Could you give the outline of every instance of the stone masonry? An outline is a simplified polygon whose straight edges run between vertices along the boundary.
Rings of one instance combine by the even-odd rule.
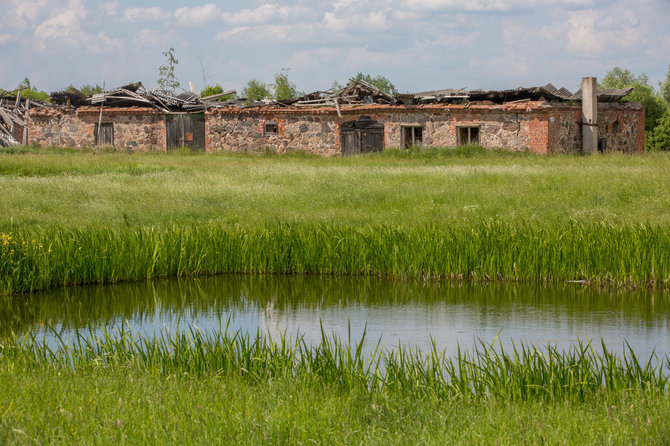
[[[483,147],[542,153],[580,153],[582,142],[581,107],[577,104],[531,101],[529,102],[497,104],[478,102],[463,105],[439,104],[403,106],[377,105],[343,106],[339,117],[336,108],[260,107],[227,107],[210,109],[205,116],[206,151],[262,152],[268,150],[279,153],[300,150],[325,156],[341,156],[341,127],[345,123],[367,117],[384,125],[384,148],[402,147],[402,127],[407,126],[421,127],[424,147],[454,147],[458,145],[459,126],[479,127],[479,142]],[[95,129],[100,117],[100,107],[82,107],[77,109],[55,108],[31,109],[29,119],[29,144],[68,147],[79,149],[95,145]],[[102,123],[113,123],[114,146],[117,150],[138,151],[166,151],[166,132],[165,115],[152,108],[125,108],[104,108],[102,116]],[[638,152],[644,151],[644,110],[640,105],[598,104],[600,146],[605,151]],[[276,124],[276,133],[266,134],[265,123]]]
[[[100,109],[96,107],[83,107],[76,110],[72,109],[50,108],[31,110],[29,128],[29,144],[35,144],[41,146],[58,146],[79,149],[95,146],[95,129],[100,119]],[[117,150],[138,151],[165,151],[165,119],[163,115],[149,108],[132,107],[128,108],[108,108],[103,110],[102,123],[114,123],[114,146]]]

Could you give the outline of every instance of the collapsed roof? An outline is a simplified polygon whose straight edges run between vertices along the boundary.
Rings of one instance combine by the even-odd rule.
[[[148,90],[139,81],[87,97],[76,89],[51,94],[51,100],[54,104],[78,107],[83,105],[121,107],[153,107],[164,113],[195,112],[203,112],[209,108],[230,106],[243,107],[283,106],[304,107],[335,107],[339,114],[340,106],[364,105],[368,104],[405,105],[464,103],[471,102],[487,102],[496,104],[531,101],[581,102],[581,90],[574,93],[565,88],[557,88],[551,84],[539,87],[523,87],[507,90],[486,90],[446,89],[405,94],[391,95],[370,84],[359,80],[351,79],[346,87],[336,90],[317,91],[298,98],[275,100],[265,99],[257,101],[248,101],[244,97],[220,102],[225,96],[236,94],[234,90],[202,98],[194,92],[185,92],[178,94],[156,88]],[[616,102],[632,92],[632,88],[597,90],[598,102]],[[12,118],[6,118],[0,114],[0,123],[4,120],[6,131]]]
[[[0,91],[0,147],[10,147],[19,145],[21,141],[24,145],[27,140],[27,132],[28,110],[32,107],[44,107],[48,106],[40,101],[28,99],[21,96],[21,90],[16,90],[12,92]]]
[[[473,102],[478,101],[490,101],[494,103],[501,103],[521,101],[581,101],[581,89],[574,94],[565,88],[558,89],[550,83],[540,87],[520,87],[516,89],[504,90],[481,90],[449,89],[416,93],[402,96],[409,97],[418,103],[445,103],[463,101]],[[616,102],[632,92],[634,88],[597,90],[598,102]]]

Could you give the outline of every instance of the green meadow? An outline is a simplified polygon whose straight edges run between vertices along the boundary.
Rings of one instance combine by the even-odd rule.
[[[425,276],[458,280],[590,281],[594,283],[633,286],[664,285],[670,280],[670,155],[659,153],[635,156],[615,154],[590,156],[540,156],[467,147],[458,149],[392,150],[371,156],[329,159],[306,155],[203,153],[138,154],[22,148],[5,150],[0,156],[0,237],[0,293],[10,293],[87,283],[105,283],[167,276],[230,273],[270,273],[387,275],[396,277]]]
[[[473,353],[460,352],[456,358],[445,358],[434,347],[427,356],[400,346],[393,350],[376,350],[366,358],[362,353],[363,341],[343,341],[324,335],[321,345],[309,347],[299,340],[271,339],[224,332],[209,336],[193,328],[178,335],[163,334],[152,339],[133,336],[127,332],[80,335],[71,342],[60,341],[56,346],[48,346],[33,337],[11,337],[3,343],[0,358],[0,438],[3,443],[95,444],[163,444],[169,442],[260,444],[519,444],[526,443],[617,444],[664,444],[670,436],[667,362],[640,361],[631,351],[618,358],[605,350],[599,353],[586,343],[565,352],[521,346],[506,352],[498,346],[479,345]]]
[[[0,151],[0,297],[5,315],[21,293],[75,285],[226,273],[385,276],[400,280],[555,283],[576,280],[595,286],[667,288],[670,281],[670,154],[658,153],[642,155],[546,156],[485,150],[481,148],[391,150],[366,157],[326,159],[305,155],[202,153],[137,154],[24,147]],[[670,439],[669,358],[638,358],[630,348],[622,357],[584,343],[569,350],[519,345],[507,351],[485,344],[450,358],[437,351],[419,352],[403,346],[363,355],[361,340],[341,340],[324,335],[321,345],[308,346],[300,339],[273,339],[221,332],[204,334],[195,329],[146,339],[125,333],[87,333],[66,342],[54,329],[55,344],[45,344],[31,333],[15,334],[9,329],[0,341],[0,444],[164,444],[169,443],[304,444],[496,444],[555,443],[584,444],[666,444]]]

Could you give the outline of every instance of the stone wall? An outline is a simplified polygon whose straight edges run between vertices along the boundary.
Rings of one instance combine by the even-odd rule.
[[[384,125],[385,148],[402,147],[402,127],[407,126],[423,126],[423,145],[430,147],[453,147],[458,145],[458,127],[463,126],[478,126],[480,130],[480,143],[485,147],[502,147],[512,150],[531,150],[546,154],[546,125],[533,114],[528,112],[527,106],[519,107],[491,106],[437,106],[370,106],[344,109],[340,117],[334,109],[313,109],[305,110],[284,108],[270,109],[246,109],[230,108],[211,110],[207,115],[208,151],[222,150],[255,152],[270,150],[281,153],[293,150],[301,150],[327,156],[339,155],[341,151],[340,142],[340,131],[342,124],[365,116]],[[277,124],[279,132],[275,135],[264,135],[264,125],[268,120]],[[533,132],[537,133],[538,137],[533,137]]]
[[[29,138],[29,144],[35,144],[41,146],[57,146],[78,149],[95,146],[95,130],[100,118],[100,109],[92,107],[83,107],[76,110],[52,108],[30,111]],[[103,110],[102,123],[114,123],[114,146],[117,150],[136,151],[165,151],[165,119],[163,115],[147,108],[117,108]]]
[[[402,127],[407,126],[421,126],[423,130],[423,145],[430,147],[454,147],[458,145],[458,129],[462,126],[479,126],[480,143],[483,147],[542,153],[580,153],[582,144],[581,107],[576,105],[535,102],[499,105],[491,104],[399,106],[373,105],[358,107],[342,107],[340,117],[334,108],[305,109],[286,107],[239,108],[233,107],[209,110],[206,114],[207,151],[259,152],[269,150],[280,153],[299,150],[326,156],[341,155],[341,126],[348,121],[356,121],[365,116],[384,125],[385,148],[402,147]],[[78,149],[95,145],[95,129],[99,119],[99,107],[83,107],[78,109],[50,108],[30,110],[29,143],[44,146],[64,146]],[[140,151],[166,151],[165,116],[152,108],[104,108],[102,122],[114,124],[114,145],[117,150]],[[644,110],[638,105],[599,104],[599,133],[606,151],[639,152],[644,151]],[[265,134],[264,127],[269,120],[277,124],[277,134]]]

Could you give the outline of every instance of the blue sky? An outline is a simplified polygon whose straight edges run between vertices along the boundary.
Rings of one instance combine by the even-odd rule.
[[[575,91],[584,75],[602,77],[611,67],[620,66],[636,73],[646,73],[654,85],[664,78],[670,63],[670,0],[466,0],[366,0],[230,1],[224,2],[172,0],[163,1],[23,0],[0,0],[0,51],[0,88],[13,88],[27,75],[40,90],[60,90],[68,85],[101,84],[112,87],[140,79],[147,87],[155,87],[163,51],[173,46],[179,62],[176,73],[184,89],[191,80],[199,90],[206,83],[241,90],[251,77],[270,83],[275,72],[289,67],[289,77],[305,92],[329,88],[335,79],[342,83],[358,72],[386,75],[401,92],[463,87],[500,89],[540,85],[550,82]]]

